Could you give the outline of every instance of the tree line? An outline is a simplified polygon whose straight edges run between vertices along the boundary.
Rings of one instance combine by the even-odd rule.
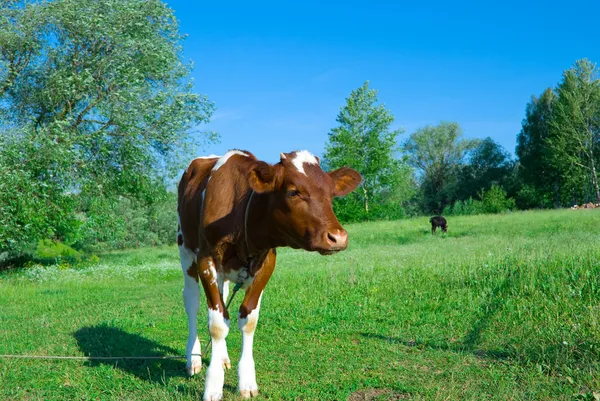
[[[368,82],[353,91],[342,108],[337,119],[339,125],[331,130],[323,159],[326,167],[333,168],[344,165],[350,166],[362,173],[364,179],[361,189],[343,199],[336,200],[336,211],[343,221],[356,221],[400,218],[410,215],[441,213],[448,214],[462,214],[495,213],[516,208],[515,200],[520,189],[518,164],[503,147],[489,137],[481,140],[464,138],[459,124],[452,122],[443,122],[435,126],[426,126],[418,129],[402,141],[400,137],[402,130],[390,130],[394,120],[392,113],[379,103],[377,91],[370,88]]]
[[[0,264],[35,254],[42,239],[58,241],[79,250],[89,251],[171,243],[175,237],[176,223],[175,194],[168,189],[191,156],[198,153],[198,148],[217,139],[216,133],[196,131],[209,120],[215,106],[205,97],[194,92],[190,73],[192,65],[181,57],[183,38],[172,10],[160,0],[70,0],[38,1],[0,0]],[[597,65],[582,59],[564,73],[556,88],[548,88],[528,103],[514,158],[493,139],[464,139],[459,123],[447,122],[420,128],[406,137],[401,129],[392,129],[394,115],[379,101],[377,92],[366,83],[351,92],[328,136],[322,164],[329,169],[350,165],[365,178],[360,188],[349,196],[335,200],[335,211],[343,221],[397,219],[412,215],[439,213],[452,214],[492,213],[515,209],[559,207],[589,201],[600,202],[597,173],[599,163],[600,89]]]
[[[597,169],[600,164],[600,81],[598,65],[583,58],[566,70],[555,88],[546,88],[539,97],[534,95],[526,107],[521,131],[517,134],[516,158],[491,138],[479,139],[464,138],[459,123],[443,122],[437,125],[421,127],[401,141],[401,130],[390,130],[394,120],[392,113],[379,103],[377,91],[370,88],[368,82],[351,93],[337,118],[338,126],[330,131],[323,163],[332,168],[348,165],[358,170],[364,177],[362,189],[337,202],[336,209],[345,220],[352,221],[387,218],[400,218],[406,215],[429,214],[464,214],[495,213],[517,209],[548,208],[566,207],[589,202],[600,204],[600,193]]]

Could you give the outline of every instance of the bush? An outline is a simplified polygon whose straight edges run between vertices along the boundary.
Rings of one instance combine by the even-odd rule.
[[[515,200],[507,197],[506,191],[500,186],[495,184],[487,191],[482,190],[479,194],[480,200],[475,200],[471,198],[463,201],[457,201],[453,206],[448,206],[444,209],[443,214],[448,215],[464,215],[491,214],[502,213],[513,210],[516,208]]]
[[[357,201],[355,198],[356,197],[349,196],[342,198],[335,198],[333,201],[333,209],[339,221],[343,223],[347,223],[364,221],[368,219],[367,214],[362,203]]]
[[[374,205],[370,211],[369,215],[369,220],[398,220],[406,217],[405,211],[401,204],[396,202],[390,202],[381,204],[378,203]]]
[[[18,167],[20,164],[15,154],[11,154],[6,148],[0,154],[0,265],[14,258],[32,255],[39,240],[45,238],[57,238],[73,229],[75,222],[73,211],[75,204],[72,198],[60,189],[35,179],[31,171]]]
[[[21,143],[14,141],[14,137],[0,135],[0,266],[24,264],[27,260],[44,260],[68,256],[60,253],[53,255],[43,255],[50,248],[70,246],[77,250],[90,251],[169,244],[175,242],[177,221],[176,208],[176,194],[167,192],[164,184],[158,182],[140,195],[122,196],[103,193],[100,185],[92,190],[71,185],[56,172],[67,167],[48,162],[58,170],[44,168],[41,161],[53,157],[51,144],[36,148],[30,146],[29,142]],[[67,190],[78,187],[77,191]]]
[[[523,185],[519,190],[516,195],[516,199],[515,199],[517,207],[522,210],[530,209],[545,208],[550,208],[554,207],[554,201],[549,194],[538,190],[534,187],[529,185]]]
[[[85,213],[80,214],[81,223],[79,228],[71,238],[73,247],[87,251],[100,251],[112,249],[121,249],[148,246],[155,246],[174,243],[176,239],[177,222],[176,201],[176,194],[166,192],[159,198],[149,205],[142,201],[122,196],[114,197],[97,197],[90,199]]]
[[[481,196],[481,201],[482,212],[489,214],[501,213],[511,211],[516,208],[515,200],[507,197],[507,194],[503,187],[495,184],[487,191],[482,191]]]
[[[396,220],[406,217],[405,210],[399,202],[390,201],[386,202],[374,202],[370,203],[370,209],[368,214],[365,210],[364,204],[353,197],[347,196],[348,197],[334,199],[333,206],[334,211],[338,219],[342,223],[347,223],[367,221],[386,220]]]
[[[37,259],[55,259],[59,257],[72,258],[76,258],[81,256],[80,252],[79,252],[65,244],[52,240],[47,239],[39,241],[34,257]]]
[[[446,206],[443,212],[444,215],[474,215],[482,213],[482,202],[478,200],[473,200],[470,196],[467,200],[455,202],[455,204],[451,206]]]

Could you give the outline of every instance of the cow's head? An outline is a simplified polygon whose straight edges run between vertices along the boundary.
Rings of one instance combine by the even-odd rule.
[[[345,167],[326,173],[321,169],[318,158],[305,151],[298,151],[281,155],[280,163],[270,165],[264,162],[258,162],[249,173],[249,185],[255,192],[268,194],[269,202],[268,214],[278,235],[284,240],[285,244],[293,248],[300,248],[311,251],[317,251],[322,254],[330,254],[346,249],[348,240],[347,235],[333,212],[332,202],[333,196],[343,196],[351,192],[358,186],[362,179],[359,173],[352,169]]]

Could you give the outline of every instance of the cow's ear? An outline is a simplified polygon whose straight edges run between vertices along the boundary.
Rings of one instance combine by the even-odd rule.
[[[275,171],[273,167],[267,163],[260,161],[259,160],[252,168],[249,173],[248,179],[249,185],[254,191],[258,193],[271,192],[275,189]]]
[[[361,176],[358,172],[353,169],[347,167],[343,167],[328,173],[335,183],[334,196],[344,196],[356,189],[362,180]]]

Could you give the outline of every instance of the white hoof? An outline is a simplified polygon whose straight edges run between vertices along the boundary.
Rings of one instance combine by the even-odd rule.
[[[211,362],[211,364],[207,370],[207,374],[205,384],[204,401],[217,401],[222,400],[223,395],[224,377],[224,371],[221,365],[216,365]]]
[[[225,358],[223,358],[223,360],[222,365],[224,369],[231,369],[231,363],[229,358],[227,357]]]
[[[253,397],[257,397],[259,393],[257,388],[253,389],[242,390],[240,391],[240,395],[241,395],[243,399],[248,399]]]
[[[209,394],[205,394],[203,400],[206,401],[222,401],[223,395],[222,397],[222,393],[213,393]]]
[[[191,360],[187,364],[186,369],[189,376],[193,376],[195,374],[199,373],[202,369],[202,361],[201,356],[193,356]]]
[[[250,359],[241,359],[238,368],[239,382],[238,386],[241,396],[245,399],[258,396],[258,388],[256,380],[255,368],[254,361]]]

